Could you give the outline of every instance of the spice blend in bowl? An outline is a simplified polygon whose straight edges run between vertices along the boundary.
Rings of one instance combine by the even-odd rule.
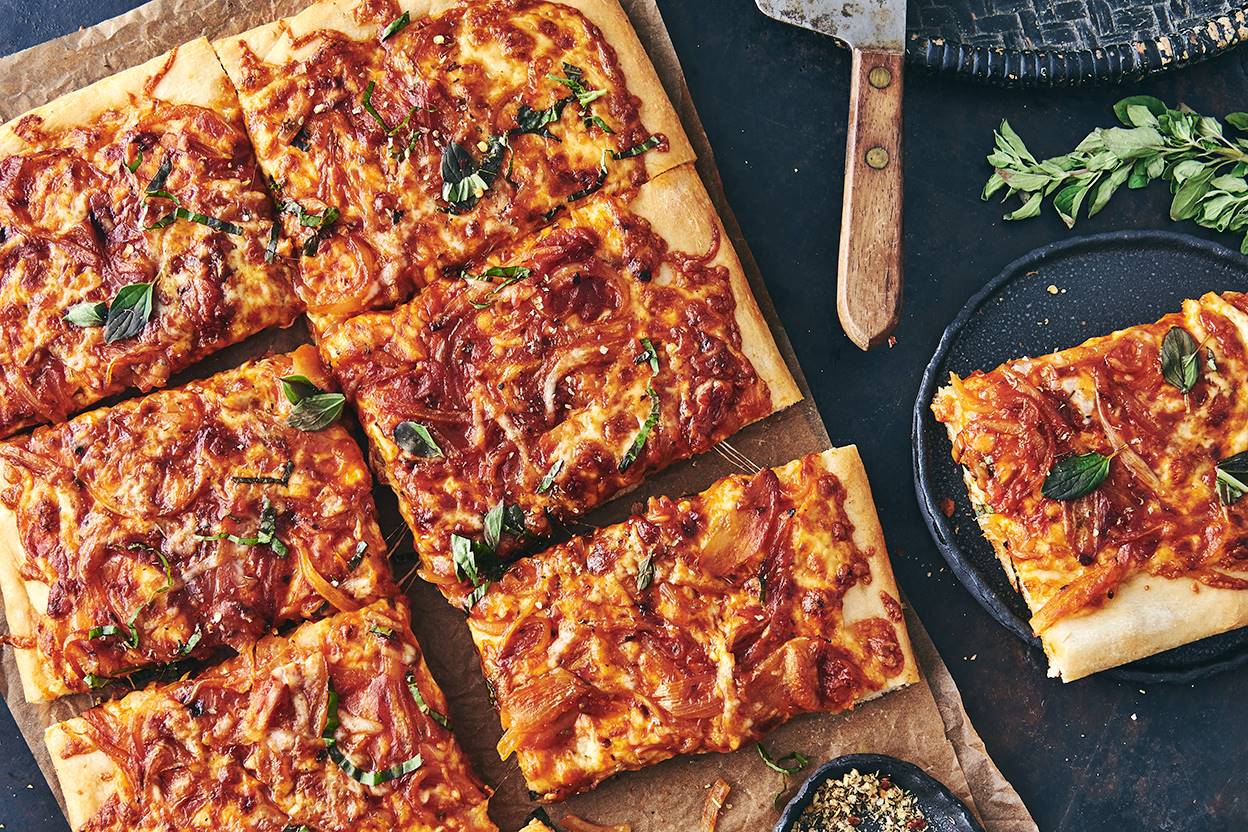
[[[795,832],[861,832],[866,829],[881,832],[914,832],[928,829],[928,823],[918,805],[917,797],[911,792],[892,783],[888,777],[873,773],[862,773],[854,768],[837,779],[830,779],[819,786],[809,804],[800,815],[794,828]]]

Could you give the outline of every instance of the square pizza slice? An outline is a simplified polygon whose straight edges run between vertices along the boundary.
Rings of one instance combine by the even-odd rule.
[[[194,678],[132,693],[50,727],[45,738],[66,799],[70,823],[76,832],[181,832],[217,830],[351,832],[497,832],[487,816],[488,791],[475,776],[450,731],[445,698],[429,672],[409,625],[405,600],[383,601],[302,626],[286,637],[267,637],[243,654]]]
[[[343,403],[342,394],[310,391],[331,386],[311,345],[294,352],[251,363],[208,379],[94,411],[0,445],[0,582],[10,634],[27,699],[42,701],[104,685],[114,678],[193,657],[206,657],[222,645],[242,649],[280,623],[319,616],[327,609],[351,610],[393,591],[384,542],[377,525],[368,470],[360,450],[342,425],[328,423]],[[295,406],[283,389],[295,397],[311,392]]]
[[[273,223],[272,201],[255,161],[236,95],[208,42],[200,38],[144,64],[52,101],[0,127],[0,437],[32,424],[57,422],[106,397],[132,387],[146,390],[165,385],[170,375],[213,352],[268,327],[289,325],[302,309],[293,290],[293,267],[270,246]]]
[[[840,711],[917,680],[918,673],[867,478],[855,447],[811,455],[752,475],[731,475],[690,498],[652,498],[644,511],[623,522],[517,562],[470,612],[469,626],[497,701],[505,733],[497,746],[501,758],[514,754],[530,789],[549,802],[592,788],[609,776],[687,753],[731,752],[800,713]]]
[[[368,433],[376,471],[396,490],[421,560],[421,574],[458,605],[478,594],[509,553],[547,535],[557,520],[582,514],[673,462],[705,451],[737,430],[798,400],[800,395],[780,356],[704,189],[689,165],[665,173],[630,194],[597,197],[560,217],[553,225],[468,265],[461,278],[431,284],[412,302],[391,312],[363,314],[340,325],[320,345]]]
[[[982,531],[1032,614],[1031,625],[1049,657],[1050,673],[1067,681],[1248,624],[1248,498],[1248,353],[1248,294],[1228,292],[1185,301],[1181,311],[1050,355],[1007,362],[991,371],[953,377],[932,402],[936,418],[946,425]]]
[[[479,0],[456,2],[325,0],[295,15],[215,44],[237,88],[260,161],[277,192],[287,230],[302,249],[299,290],[318,329],[361,311],[393,307],[445,270],[456,276],[459,265],[505,241],[533,230],[595,191],[618,192],[693,158],[691,147],[648,59],[617,0]]]

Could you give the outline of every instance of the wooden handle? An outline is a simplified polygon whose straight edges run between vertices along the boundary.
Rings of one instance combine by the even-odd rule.
[[[902,55],[853,49],[852,72],[837,291],[838,314],[845,333],[860,348],[867,351],[885,341],[898,323],[901,305],[902,175]]]

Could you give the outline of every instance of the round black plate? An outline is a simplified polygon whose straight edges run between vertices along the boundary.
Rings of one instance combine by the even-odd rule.
[[[816,769],[786,806],[773,832],[791,832],[801,814],[811,802],[817,789],[828,780],[839,778],[855,768],[862,774],[876,774],[889,777],[895,784],[913,793],[928,823],[929,832],[986,832],[960,800],[941,782],[933,778],[915,765],[891,756],[875,754],[854,754],[835,758]],[[870,830],[870,826],[864,825],[863,830]]]
[[[945,428],[931,415],[930,406],[935,390],[947,382],[950,371],[964,375],[976,369],[987,370],[1016,357],[1046,354],[1128,326],[1153,321],[1180,307],[1182,300],[1211,291],[1248,290],[1248,259],[1216,244],[1183,235],[1163,232],[1123,232],[1072,239],[1043,247],[1010,264],[967,303],[946,330],[924,374],[914,409],[912,431],[916,492],[927,527],[953,572],[991,615],[1017,636],[1039,648],[1028,624],[1029,613],[1021,597],[1015,592],[975,520],[959,467],[953,461]],[[1241,629],[1192,643],[1103,673],[1132,682],[1187,681],[1248,663],[1248,629]],[[955,514],[947,519],[939,506],[945,497],[954,500]],[[1047,292],[1050,285],[1060,287],[1057,296]]]
[[[1247,39],[1245,0],[977,0],[909,0],[907,16],[909,62],[931,70],[1004,86],[1068,86],[1096,82],[1118,82],[1173,69],[1208,58]]]

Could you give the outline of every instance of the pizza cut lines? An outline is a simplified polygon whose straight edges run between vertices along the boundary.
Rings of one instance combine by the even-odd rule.
[[[293,271],[270,247],[273,208],[253,155],[236,96],[209,43],[200,38],[144,64],[67,95],[0,126],[0,437],[34,424],[61,421],[81,409],[126,388],[152,389],[208,354],[270,326],[290,324],[301,309],[291,287]]]
[[[932,403],[937,418],[946,425],[983,533],[1032,613],[1031,624],[1049,657],[1050,673],[1067,681],[1248,624],[1248,498],[1248,386],[1248,295],[1229,292],[1184,301],[1182,311],[1046,356],[1010,361],[991,371],[951,378]]]
[[[695,173],[688,165],[663,174],[632,193],[596,196],[541,231],[465,266],[462,277],[432,284],[410,303],[392,312],[363,314],[339,326],[320,345],[368,433],[375,471],[396,490],[421,560],[421,574],[456,604],[471,603],[516,550],[534,550],[562,519],[581,515],[660,468],[709,449],[718,441],[801,398],[751,295],[739,262]]]
[[[395,591],[373,505],[372,481],[359,448],[339,424],[304,431],[289,424],[302,410],[284,395],[282,377],[303,377],[295,386],[331,387],[312,346],[252,363],[208,379],[97,410],[0,445],[0,589],[27,700],[41,701],[101,686],[116,678],[193,657],[207,657],[224,644],[241,650],[279,623],[321,616],[327,610],[350,610]]]
[[[287,231],[301,250],[299,291],[319,332],[354,313],[395,306],[427,283],[505,241],[534,230],[596,191],[616,192],[694,158],[682,128],[628,20],[616,0],[503,0],[377,3],[326,0],[293,16],[217,42],[216,48],[239,93],[260,162],[271,179]]]
[[[497,832],[486,813],[489,790],[477,780],[450,732],[445,698],[432,678],[410,629],[406,601],[383,601],[297,628],[289,637],[266,637],[245,653],[197,677],[132,693],[50,727],[45,737],[67,800],[71,827],[90,832],[245,829],[257,832],[310,829],[320,832]]]
[[[733,751],[802,712],[838,712],[918,679],[891,570],[866,476],[855,448],[847,447],[812,455],[752,476],[731,475],[691,498],[652,498],[642,514],[516,563],[470,612],[469,625],[506,729],[497,749],[503,759],[514,753],[530,789],[547,802],[589,789],[616,772],[640,768],[680,754]]]

